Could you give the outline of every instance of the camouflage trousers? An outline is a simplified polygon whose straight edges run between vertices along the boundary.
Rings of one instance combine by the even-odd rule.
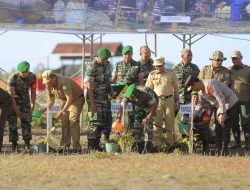
[[[112,126],[111,128],[112,124],[112,120],[113,122],[112,117],[111,106],[111,102],[109,101],[107,105],[107,114],[106,118],[107,116],[106,121],[107,119],[106,124],[103,128],[103,133],[106,134],[110,134],[111,132]]]
[[[32,139],[31,128],[32,117],[31,116],[31,109],[30,104],[31,103],[28,102],[17,105],[19,107],[19,111],[22,113],[22,117],[20,119],[22,132],[22,136],[24,141],[29,141]],[[17,141],[19,140],[17,128],[17,117],[16,113],[12,113],[14,114],[9,115],[8,120],[7,118],[9,125],[9,140],[10,142]]]
[[[12,101],[10,97],[4,100],[4,101],[0,103],[0,151],[1,151],[3,140],[4,130],[4,126],[6,121],[8,117],[8,115],[9,115],[13,112],[12,105]]]
[[[107,116],[108,104],[106,103],[101,103],[95,102],[96,107],[97,111],[97,118],[93,120],[90,120],[89,118],[88,131],[87,138],[90,139],[99,139],[101,138],[101,134],[103,131],[103,130],[107,125]],[[88,107],[90,106],[88,101]]]
[[[153,138],[153,119],[151,119],[147,125],[143,125],[142,122],[143,119],[147,116],[148,110],[141,110],[136,112],[135,111],[134,118],[134,125],[130,126],[129,131],[130,132],[131,132],[135,139],[135,140],[137,143],[142,142],[152,142]],[[133,113],[134,113],[134,112],[130,112]]]

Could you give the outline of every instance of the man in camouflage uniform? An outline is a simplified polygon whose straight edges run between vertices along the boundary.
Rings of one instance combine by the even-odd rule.
[[[128,46],[130,45],[126,46],[122,49],[123,60],[117,63],[116,64],[112,74],[112,81],[115,83],[121,83],[127,85],[133,84],[140,85],[144,85],[143,81],[143,77],[144,77],[141,69],[141,65],[137,62],[133,60],[132,55],[133,57],[133,50],[132,46]],[[134,115],[130,112],[128,112],[129,117],[129,121],[128,126],[133,127],[134,123]]]
[[[80,140],[80,127],[79,123],[80,119],[80,115],[84,104],[84,96],[82,88],[74,81],[72,79],[55,74],[52,70],[45,70],[42,75],[43,80],[43,84],[46,84],[46,91],[48,95],[48,101],[46,110],[54,105],[56,98],[60,99],[62,104],[61,107],[61,112],[57,113],[56,118],[61,120],[61,124],[62,134],[60,144],[63,149],[61,150],[65,151],[69,148],[71,143],[71,138],[72,140],[73,152],[77,152],[81,151]]]
[[[162,130],[158,126],[162,127],[163,120],[165,120],[165,125],[167,136],[167,143],[170,147],[174,145],[175,141],[175,132],[174,125],[175,115],[175,111],[179,109],[179,100],[178,81],[175,72],[171,70],[165,69],[165,57],[156,57],[154,61],[154,65],[156,70],[151,72],[146,83],[146,86],[154,90],[159,98],[159,103],[157,107],[155,121],[156,127],[154,129],[154,136],[155,142],[158,142],[162,134]]]
[[[128,85],[133,84],[143,85],[143,74],[141,70],[141,67],[139,63],[133,60],[132,55],[133,57],[133,50],[132,46],[128,46],[130,45],[126,46],[122,49],[123,60],[116,63],[114,70],[113,68],[112,77],[112,81],[116,83],[123,83]]]
[[[87,99],[89,111],[89,117],[88,142],[88,149],[93,150],[100,150],[100,144],[99,146],[102,131],[107,124],[108,102],[108,96],[109,92],[113,97],[113,92],[110,84],[109,75],[109,68],[110,64],[109,64],[108,60],[111,55],[110,51],[106,48],[100,48],[97,53],[97,57],[87,66],[84,77],[84,83],[87,90]],[[108,135],[110,134],[105,134]]]
[[[135,109],[134,109],[133,113],[135,116],[134,124],[132,128],[128,128],[130,133],[131,132],[135,139],[137,148],[138,148],[138,152],[141,153],[152,152],[153,144],[152,145],[153,135],[153,122],[157,105],[158,105],[158,98],[154,91],[151,89],[147,87],[143,86],[136,86],[135,84],[131,84],[127,89],[125,93],[124,97],[122,101],[121,108],[117,116],[120,121],[122,115],[122,111],[128,102],[130,102],[134,105]]]
[[[243,56],[242,55],[240,51],[236,50],[232,52],[231,56],[233,64],[234,65],[229,68],[231,79],[231,87],[235,94],[237,95],[238,99],[238,106],[237,113],[234,113],[239,116],[233,123],[232,127],[233,135],[235,140],[235,144],[231,147],[234,148],[239,148],[241,147],[240,132],[240,128],[239,121],[244,132],[245,142],[245,147],[248,151],[250,148],[250,86],[249,88],[250,82],[250,67],[242,63]]]
[[[200,71],[197,65],[191,63],[192,59],[192,52],[190,49],[184,48],[181,53],[182,61],[174,67],[174,71],[176,72],[177,78],[179,81],[179,98],[180,104],[187,104],[191,102],[191,93],[186,91],[185,87],[184,86],[185,81],[189,75],[192,75],[197,77]]]
[[[4,130],[4,126],[7,119],[9,115],[13,112],[12,101],[10,94],[1,88],[0,89],[0,152],[1,152],[3,140]]]
[[[153,59],[151,57],[151,52],[148,46],[143,46],[140,48],[140,52],[141,60],[140,58],[139,62],[141,66],[141,71],[143,72],[144,76],[144,86],[146,83],[147,79],[150,72],[154,70]]]
[[[32,138],[31,129],[31,125],[32,119],[31,114],[34,108],[36,99],[36,75],[29,71],[31,65],[27,61],[23,61],[18,64],[17,68],[18,72],[11,74],[8,79],[8,90],[11,96],[15,113],[11,114],[8,118],[9,128],[10,133],[9,134],[9,141],[12,142],[12,150],[14,151],[18,150],[18,146],[17,141],[19,140],[18,136],[17,125],[17,117],[21,119],[21,124],[22,134],[25,145],[26,150],[30,151],[30,142]],[[29,90],[31,90],[31,101],[30,99]]]
[[[226,60],[226,59],[221,51],[214,51],[211,57],[209,58],[212,62],[212,64],[210,65],[208,65],[202,68],[199,74],[199,79],[213,79],[218,80],[222,82],[226,85],[229,86],[231,82],[230,83],[229,71],[226,67],[222,66],[223,61]]]

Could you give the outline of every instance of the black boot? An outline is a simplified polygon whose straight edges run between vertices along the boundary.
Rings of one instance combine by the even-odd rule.
[[[241,148],[241,144],[240,141],[235,141],[235,143],[230,147],[233,149]]]
[[[25,142],[25,152],[27,153],[31,153],[31,147],[30,142],[31,141],[27,140]]]
[[[144,148],[144,142],[138,142],[137,141],[135,150],[140,154],[143,152]]]
[[[245,148],[246,150],[250,150],[250,138],[246,138],[245,136]]]
[[[109,141],[110,134],[108,134],[104,133],[104,143],[108,143]]]
[[[100,138],[98,138],[97,140],[96,138],[96,143],[95,148],[96,150],[102,152],[103,150],[100,145]]]
[[[17,141],[12,141],[12,152],[18,152],[18,145]]]
[[[88,139],[88,150],[93,151],[97,150],[96,149],[96,139]]]

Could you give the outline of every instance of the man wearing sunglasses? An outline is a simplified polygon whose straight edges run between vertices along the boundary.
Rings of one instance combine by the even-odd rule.
[[[10,115],[8,118],[9,126],[9,141],[12,142],[12,151],[18,151],[18,146],[17,141],[19,140],[18,136],[17,125],[17,118],[20,118],[23,139],[25,143],[25,150],[30,151],[30,142],[32,138],[31,129],[31,125],[32,119],[31,114],[35,106],[36,96],[36,75],[29,71],[30,69],[30,65],[27,61],[23,61],[18,64],[17,69],[18,72],[11,74],[8,79],[8,91],[11,96],[15,113]],[[30,90],[30,95],[29,93]]]

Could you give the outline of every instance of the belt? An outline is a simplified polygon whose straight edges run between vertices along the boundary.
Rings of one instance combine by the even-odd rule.
[[[167,99],[173,96],[174,95],[170,95],[166,96],[159,96],[159,98]]]

